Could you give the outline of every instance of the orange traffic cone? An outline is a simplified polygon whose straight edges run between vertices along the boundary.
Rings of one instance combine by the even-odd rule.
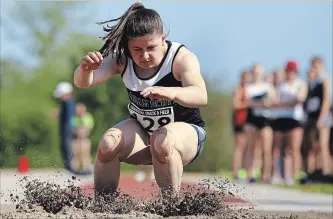
[[[27,173],[29,170],[29,160],[27,156],[26,155],[22,155],[19,157],[18,164],[18,171],[21,173]]]

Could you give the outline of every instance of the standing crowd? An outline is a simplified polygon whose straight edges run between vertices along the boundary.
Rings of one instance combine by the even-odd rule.
[[[50,117],[58,120],[59,124],[60,150],[63,163],[65,169],[75,174],[92,174],[91,145],[90,135],[94,125],[94,119],[91,113],[89,113],[85,104],[75,100],[73,88],[72,84],[63,80],[62,82],[58,83],[54,91],[54,97],[58,99],[60,104],[59,109],[50,111]]]
[[[331,80],[325,70],[324,62],[321,57],[312,57],[305,81],[300,78],[298,64],[293,60],[288,61],[284,68],[276,69],[272,74],[266,75],[263,65],[255,63],[249,71],[242,72],[240,82],[233,95],[233,124],[235,140],[235,146],[233,158],[233,175],[236,180],[246,180],[251,183],[261,180],[265,183],[284,183],[291,185],[298,181],[303,184],[312,182],[333,183],[333,157],[332,130],[333,118],[331,87]]]

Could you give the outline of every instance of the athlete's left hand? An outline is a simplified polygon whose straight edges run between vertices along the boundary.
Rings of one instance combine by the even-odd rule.
[[[143,95],[144,98],[149,97],[150,99],[163,100],[174,100],[176,96],[176,94],[175,89],[174,89],[171,87],[166,87],[155,86],[151,87],[148,87],[142,90],[140,94]]]

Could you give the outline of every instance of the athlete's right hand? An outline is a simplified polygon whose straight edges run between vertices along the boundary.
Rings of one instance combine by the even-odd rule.
[[[87,72],[89,72],[97,69],[102,65],[103,61],[103,57],[100,52],[96,51],[92,52],[90,52],[85,56],[84,56],[80,64],[81,70]]]

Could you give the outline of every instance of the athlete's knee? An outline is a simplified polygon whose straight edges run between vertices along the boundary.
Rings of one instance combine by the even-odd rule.
[[[154,132],[151,137],[150,139],[151,145],[152,143],[151,148],[152,155],[156,157],[160,162],[164,163],[168,162],[173,152],[176,141],[175,135],[168,129],[164,127],[162,127]]]
[[[99,143],[97,155],[98,160],[103,163],[108,162],[114,159],[119,153],[123,144],[124,140],[124,138],[121,130],[116,128],[111,128],[104,134]]]

